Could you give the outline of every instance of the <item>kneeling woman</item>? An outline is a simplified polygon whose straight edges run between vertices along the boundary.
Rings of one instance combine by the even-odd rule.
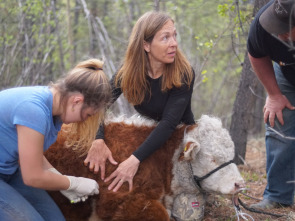
[[[105,107],[111,97],[111,93],[108,80],[102,70],[103,63],[95,58],[80,63],[63,78],[49,86],[36,86],[12,88],[0,92],[0,190],[0,220],[27,220],[34,221],[65,220],[59,209],[45,190],[60,190],[72,203],[87,199],[88,195],[98,194],[98,185],[96,181],[87,178],[68,176],[63,176],[50,165],[43,154],[56,140],[58,132],[61,128],[62,123],[66,124],[83,122],[88,118],[98,126],[99,120],[104,114]],[[79,136],[83,140],[83,134],[89,136],[89,133],[83,133]],[[95,137],[95,129],[91,136]]]

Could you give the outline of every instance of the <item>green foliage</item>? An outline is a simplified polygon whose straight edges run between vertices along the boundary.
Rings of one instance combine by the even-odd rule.
[[[201,73],[202,77],[202,82],[204,83],[208,81],[208,77],[206,76],[207,70],[203,70]]]
[[[256,173],[252,171],[241,171],[241,174],[242,176],[246,182],[249,181],[249,182],[252,181],[250,182],[256,181],[260,181],[262,179],[259,174]]]
[[[81,1],[70,1],[70,12],[72,33],[69,33],[67,7],[67,1],[33,0],[0,0],[0,59],[3,69],[2,75],[6,80],[0,83],[1,88],[15,85],[19,77],[28,66],[32,68],[29,75],[22,84],[46,84],[62,74],[73,65],[70,61],[73,57],[71,53],[75,50],[75,62],[90,57],[102,58],[102,51],[106,51],[104,60],[112,60],[116,68],[120,66],[126,48],[129,35],[136,20],[146,11],[155,10],[155,0],[89,0],[85,1],[91,14],[101,19],[110,39],[114,53],[108,52],[109,43],[101,44],[93,32],[93,28],[85,14]],[[159,9],[167,12],[174,19],[178,34],[178,45],[190,62],[196,73],[196,85],[194,89],[192,104],[196,118],[205,113],[213,114],[221,116],[230,116],[235,92],[238,86],[239,75],[242,69],[240,64],[244,56],[248,28],[253,6],[245,1],[239,1],[238,7],[235,0],[168,0],[159,2]],[[73,38],[73,45],[68,41],[71,34]],[[36,75],[40,76],[38,81],[32,81]],[[53,2],[56,2],[54,14],[52,6]],[[61,69],[63,63],[65,69]]]
[[[222,16],[223,17],[227,17],[228,15],[229,10],[231,12],[233,12],[235,10],[235,6],[233,5],[229,6],[228,4],[221,4],[219,5],[218,6],[218,14]],[[231,2],[232,4],[232,1],[228,1]]]

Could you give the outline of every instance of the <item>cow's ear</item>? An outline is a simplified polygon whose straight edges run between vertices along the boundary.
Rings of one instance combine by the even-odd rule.
[[[194,141],[195,142],[190,141],[185,144],[184,150],[180,155],[179,160],[182,161],[188,161],[192,160],[195,155],[199,152],[200,148],[200,144],[198,142]]]

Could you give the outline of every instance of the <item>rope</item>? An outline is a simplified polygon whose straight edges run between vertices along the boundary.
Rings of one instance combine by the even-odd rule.
[[[283,217],[288,215],[282,214],[277,214],[264,211],[260,210],[255,210],[257,209],[247,207],[238,197],[238,202],[247,210],[251,212],[255,212],[256,213],[269,215],[274,216],[280,218],[278,217]]]
[[[201,193],[205,193],[205,190],[202,189],[199,183],[195,181],[193,171],[192,166],[190,162],[188,162],[188,165],[191,177],[192,177],[192,181],[194,185]]]
[[[239,204],[237,204],[236,204],[234,199],[238,194],[242,194],[245,196],[258,201],[261,201],[261,199],[256,198],[246,194],[241,191],[246,190],[248,189],[246,188],[241,188],[233,194],[233,196],[232,200],[238,220],[239,221],[239,217],[240,215],[243,219],[248,220],[245,216],[247,216],[253,220],[254,220],[250,215],[245,213],[241,212],[239,205],[240,204],[242,206],[247,210],[251,212],[262,214],[264,214],[274,216],[279,218],[282,217],[287,216],[288,218],[288,215],[284,214],[277,214],[260,210],[255,209],[247,206],[242,202],[240,198],[237,197],[238,201]]]
[[[259,199],[246,194],[242,192],[238,192],[241,194],[245,196],[258,201],[262,201],[262,199]]]
[[[239,206],[235,206],[235,208],[234,206],[237,218],[237,221],[240,221],[240,218],[239,217],[243,218],[244,220],[248,220],[247,217],[248,217],[253,221],[255,221],[253,217],[250,215],[246,213],[242,212]]]
[[[248,217],[249,218],[253,221],[254,221],[254,218],[250,215],[246,213],[242,212],[242,211],[239,206],[238,202],[235,200],[238,199],[238,194],[242,192],[243,190],[247,190],[247,188],[241,188],[235,192],[232,197],[232,202],[234,206],[235,211],[237,219],[237,221],[240,221],[240,217],[244,220],[245,220],[249,221]]]
[[[225,167],[230,164],[235,162],[232,160],[229,161],[223,164],[211,171],[205,175],[201,177],[199,177],[195,175],[194,174],[194,179],[199,186],[201,185],[199,184],[200,182],[201,181],[207,178],[211,175],[224,167]]]

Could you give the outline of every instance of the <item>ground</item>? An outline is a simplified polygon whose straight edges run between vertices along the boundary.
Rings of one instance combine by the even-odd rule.
[[[266,185],[265,162],[265,148],[264,139],[263,138],[259,139],[252,139],[248,141],[246,154],[245,165],[240,165],[239,168],[242,175],[246,182],[246,186],[250,189],[245,193],[255,198],[254,200],[241,194],[239,197],[241,200],[247,207],[252,204],[258,202],[257,199],[262,199],[263,192]],[[231,199],[220,196],[212,195],[208,197],[205,212],[204,221],[223,221],[238,220],[235,214],[235,210],[231,201]],[[279,218],[271,215],[260,214],[249,211],[240,205],[241,211],[248,214],[256,221],[288,221],[295,220],[295,206],[286,208],[282,208],[270,210],[265,211],[276,214],[287,215]],[[244,219],[240,217],[240,221]],[[252,220],[252,219],[248,217],[248,220]]]

